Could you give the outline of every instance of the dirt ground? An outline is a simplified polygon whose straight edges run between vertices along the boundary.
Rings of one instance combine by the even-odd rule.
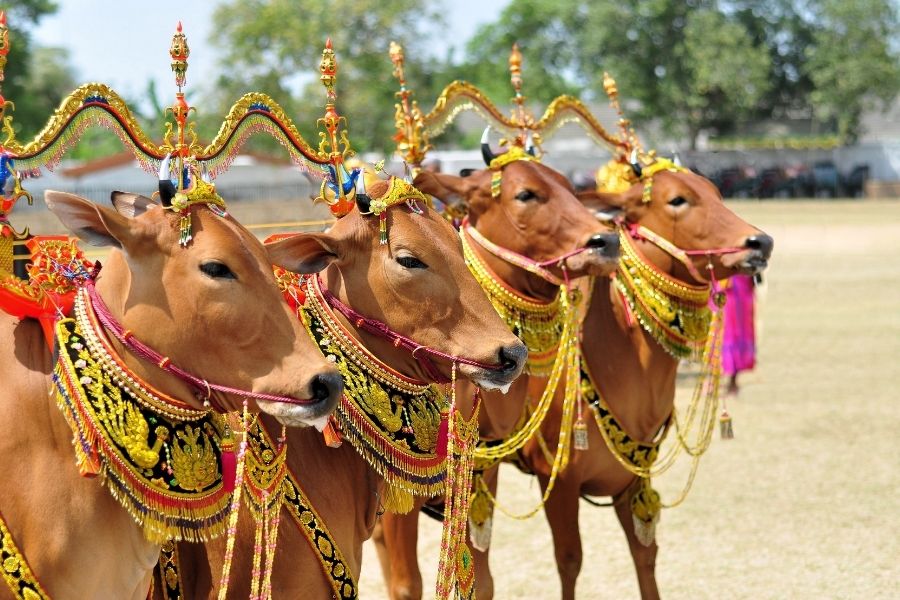
[[[900,202],[733,202],[734,210],[775,237],[776,247],[759,306],[761,337],[758,369],[745,377],[740,398],[731,404],[736,436],[731,442],[716,439],[701,463],[694,487],[684,505],[664,512],[658,530],[660,545],[657,574],[662,596],[671,599],[897,598],[900,573],[900,407],[897,396],[900,371]],[[525,522],[496,517],[491,558],[497,598],[553,599],[559,592],[549,529],[541,515]],[[637,586],[626,542],[612,510],[581,505],[580,524],[585,546],[584,564],[578,586],[578,598],[638,598]],[[501,474],[500,500],[520,512],[533,506],[539,496],[536,482],[508,467]],[[436,523],[422,516],[420,558],[429,598],[435,577],[440,530]],[[360,585],[362,598],[386,598],[375,551],[368,543]],[[656,483],[665,501],[679,491],[685,471],[673,469]]]
[[[897,598],[900,575],[900,408],[896,391],[900,378],[900,202],[857,201],[779,202],[732,202],[732,208],[776,238],[775,252],[759,302],[760,349],[758,370],[744,378],[741,397],[730,405],[737,435],[733,441],[716,440],[704,458],[692,492],[683,506],[664,512],[657,534],[661,544],[657,572],[662,595],[669,599]],[[541,515],[525,522],[500,517],[495,520],[492,559],[497,599],[553,599],[559,592],[548,526]],[[626,541],[611,510],[581,505],[581,528],[586,550],[578,590],[579,599],[639,597]],[[328,215],[322,211],[310,212],[307,203],[234,205],[230,208],[246,223],[273,223]],[[537,483],[509,467],[502,474],[500,498],[508,507],[521,511],[532,507],[538,497]],[[436,523],[422,517],[420,562],[425,572],[426,599],[433,588],[440,531]],[[367,544],[360,586],[362,599],[386,598],[375,550]],[[59,226],[46,211],[17,211],[13,222],[47,234]],[[665,501],[680,490],[685,472],[676,468],[655,483]],[[261,237],[279,227],[257,229]]]

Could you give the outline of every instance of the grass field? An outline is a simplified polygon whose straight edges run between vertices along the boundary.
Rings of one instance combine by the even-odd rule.
[[[687,599],[896,598],[900,594],[900,407],[900,202],[732,202],[735,211],[776,237],[775,252],[759,308],[761,330],[759,367],[744,379],[741,397],[731,405],[736,436],[732,441],[716,440],[701,464],[693,490],[684,505],[663,513],[658,532],[660,547],[657,570],[662,597]],[[499,516],[495,524],[491,559],[497,598],[553,599],[559,594],[549,529],[541,515],[522,523]],[[582,505],[580,519],[586,554],[578,588],[579,599],[639,597],[627,544],[611,509]],[[537,483],[508,467],[502,472],[500,495],[507,506],[525,510],[538,499]],[[423,517],[420,560],[426,575],[426,598],[432,593],[440,531],[436,523]],[[386,597],[373,547],[368,543],[361,581],[362,598]],[[675,469],[656,484],[664,499],[678,492],[685,472]]]

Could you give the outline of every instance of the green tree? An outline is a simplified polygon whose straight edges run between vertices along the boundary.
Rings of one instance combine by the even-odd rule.
[[[722,11],[714,0],[650,0],[639,2],[601,2],[513,0],[504,11],[498,23],[484,27],[473,42],[474,59],[487,53],[478,53],[479,48],[495,49],[517,39],[526,51],[526,56],[536,61],[546,75],[534,85],[542,94],[551,95],[558,91],[582,88],[598,99],[604,98],[602,84],[603,72],[608,71],[617,79],[623,99],[639,101],[633,116],[639,119],[658,118],[669,133],[685,136],[693,143],[702,129],[728,130],[750,113],[768,89],[769,58],[767,49],[753,38],[740,21]]]
[[[268,93],[285,107],[308,141],[317,142],[315,120],[323,115],[325,92],[318,79],[318,65],[326,37],[331,37],[338,62],[338,110],[349,119],[350,140],[357,151],[392,149],[394,93],[397,89],[388,52],[389,41],[395,40],[405,46],[408,69],[421,73],[427,46],[429,25],[439,22],[440,16],[428,10],[431,3],[421,0],[382,0],[376,3],[353,0],[314,0],[303,3],[302,9],[292,0],[233,0],[218,7],[214,15],[214,42],[223,50],[222,64],[229,70],[217,80],[217,97],[212,101],[224,110],[242,93],[254,89]]]
[[[8,23],[11,48],[8,57],[2,89],[5,98],[15,103],[15,110],[7,113],[14,115],[14,123],[20,139],[25,139],[33,135],[44,125],[64,94],[71,90],[74,81],[66,52],[57,48],[36,48],[31,38],[31,31],[43,17],[53,14],[59,9],[53,0],[12,0],[4,3]]]
[[[895,99],[900,91],[900,52],[897,45],[900,29],[896,5],[889,0],[857,0],[850,2],[839,0],[821,0],[817,5],[813,17],[817,25],[814,35],[814,45],[808,49],[807,73],[816,86],[811,97],[817,116],[833,122],[838,134],[848,141],[854,141],[860,133],[860,123],[863,112],[883,107]]]

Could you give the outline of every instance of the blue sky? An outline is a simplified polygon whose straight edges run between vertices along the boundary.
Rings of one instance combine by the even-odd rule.
[[[189,62],[187,89],[191,90],[205,76],[210,76],[216,68],[214,50],[208,43],[211,26],[211,15],[218,2],[195,0],[108,1],[94,0],[59,0],[60,10],[55,16],[46,18],[34,34],[40,44],[67,48],[79,83],[94,81],[105,82],[127,97],[141,97],[150,78],[156,79],[161,98],[166,98],[165,91],[174,88],[169,62],[168,49],[177,21],[182,21],[191,51]],[[438,3],[443,6],[449,22],[445,39],[434,39],[435,51],[441,55],[450,46],[460,47],[475,31],[480,24],[494,20],[509,0],[444,0]],[[15,38],[9,60],[15,62]],[[9,23],[14,32],[15,23]]]

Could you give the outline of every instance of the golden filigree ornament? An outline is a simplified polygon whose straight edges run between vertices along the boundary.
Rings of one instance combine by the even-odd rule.
[[[319,196],[314,200],[325,202],[329,207],[333,215],[339,218],[349,213],[354,205],[354,193],[355,183],[360,173],[359,169],[348,171],[344,161],[354,154],[348,138],[346,118],[336,111],[336,94],[335,89],[338,67],[330,38],[328,38],[322,56],[319,67],[321,75],[320,79],[326,91],[325,115],[317,121],[317,125],[325,129],[319,132],[320,141],[318,151],[318,158],[327,165],[327,174],[321,185]]]
[[[381,246],[388,243],[387,220],[387,212],[389,208],[404,203],[413,213],[422,214],[422,209],[416,204],[419,200],[426,206],[431,207],[431,199],[407,181],[394,176],[389,176],[387,188],[380,196],[372,197],[367,191],[367,178],[370,182],[381,181],[374,173],[365,172],[358,176],[355,200],[362,215],[372,214],[379,217],[379,239]]]
[[[188,65],[188,59],[190,52],[186,37],[182,30],[182,23],[179,21],[171,43],[169,52],[172,59],[171,67],[175,76],[176,86],[180,89],[186,84],[186,73]]]
[[[305,280],[296,296],[305,298],[305,304],[297,308],[307,330],[325,356],[340,372],[344,382],[344,392],[335,415],[342,435],[385,480],[393,491],[416,495],[431,496],[444,492],[445,458],[437,444],[442,415],[448,409],[448,399],[439,386],[409,379],[383,363],[355,339],[338,320],[325,300],[317,277],[311,276]]]
[[[405,55],[401,45],[393,41],[389,45],[389,55],[394,66],[393,75],[398,81],[400,88],[394,95],[400,100],[395,105],[395,125],[397,132],[393,138],[397,145],[397,152],[407,165],[411,166],[414,175],[421,166],[426,154],[432,147],[424,127],[424,121],[422,113],[416,101],[411,99],[413,93],[407,86],[404,70]]]
[[[234,441],[223,417],[217,413],[196,409],[178,400],[165,396],[134,377],[115,352],[97,319],[86,290],[82,288],[76,296],[73,319],[62,319],[56,326],[59,355],[53,378],[57,402],[72,430],[77,466],[84,476],[99,476],[109,490],[142,528],[146,539],[161,543],[169,539],[205,541],[224,532],[234,481],[226,479],[223,468],[224,456],[233,451]]]
[[[192,206],[205,205],[215,214],[221,217],[227,216],[227,208],[225,202],[218,194],[214,185],[206,173],[201,171],[192,158],[178,160],[179,169],[176,173],[177,187],[172,183],[171,174],[171,159],[169,155],[161,162],[159,175],[160,183],[160,195],[164,208],[180,214],[179,225],[179,244],[183,247],[187,246],[193,238],[191,215]]]
[[[4,81],[4,72],[10,47],[9,38],[9,32],[7,24],[7,20],[5,10],[0,10],[0,82]]]

